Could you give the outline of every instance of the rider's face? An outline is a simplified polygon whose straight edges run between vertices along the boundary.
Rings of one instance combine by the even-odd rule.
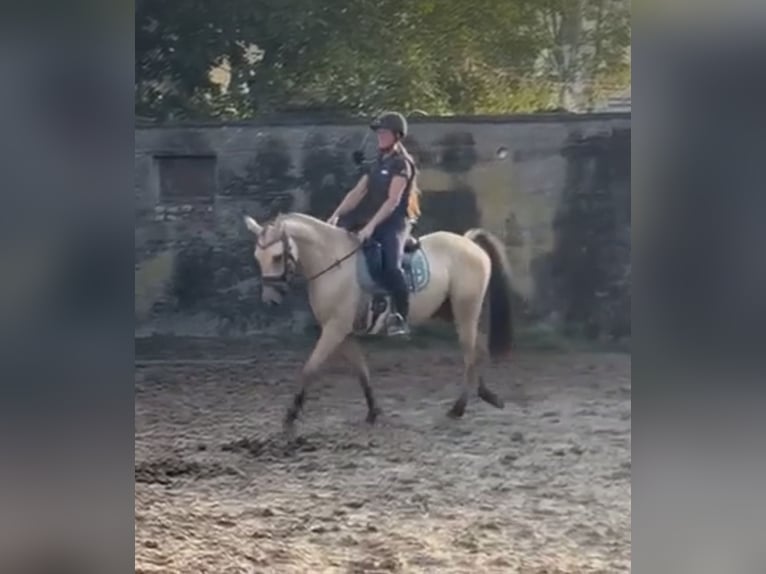
[[[394,133],[389,130],[383,128],[376,130],[377,139],[378,143],[378,148],[382,150],[390,149],[394,144],[396,140]]]

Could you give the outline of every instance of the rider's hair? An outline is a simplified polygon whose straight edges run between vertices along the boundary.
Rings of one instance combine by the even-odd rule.
[[[414,171],[412,178],[412,182],[407,210],[407,214],[410,219],[417,219],[421,216],[420,201],[420,197],[421,191],[418,186],[417,181],[417,171],[415,161],[413,157],[408,151],[401,140],[399,140],[396,145],[399,151],[408,161]]]

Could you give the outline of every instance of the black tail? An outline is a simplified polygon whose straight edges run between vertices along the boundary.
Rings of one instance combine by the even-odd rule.
[[[511,349],[513,341],[513,322],[511,298],[511,272],[510,265],[505,254],[505,248],[501,241],[489,232],[482,229],[471,229],[463,235],[481,247],[488,255],[491,261],[491,274],[489,284],[490,306],[489,310],[490,314],[489,349],[491,358],[507,354]]]

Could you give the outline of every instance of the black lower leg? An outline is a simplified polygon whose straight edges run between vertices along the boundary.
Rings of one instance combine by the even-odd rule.
[[[373,410],[376,406],[376,403],[371,387],[370,387],[368,378],[364,376],[360,376],[360,384],[362,387],[367,405],[369,410]]]
[[[360,385],[362,386],[368,409],[368,413],[366,419],[368,423],[374,423],[377,417],[382,412],[377,405],[372,389],[369,383],[369,378],[363,375],[360,378]]]
[[[464,415],[466,408],[468,400],[468,396],[467,392],[463,392],[456,401],[448,412],[448,416],[452,418],[460,418]]]
[[[484,384],[483,378],[479,377],[478,396],[487,403],[500,409],[504,408],[504,404],[503,400],[499,397],[491,390]]]
[[[380,237],[380,242],[382,247],[383,265],[383,273],[385,282],[388,289],[391,294],[396,310],[403,318],[407,318],[409,311],[409,296],[408,289],[404,274],[401,268],[402,254],[402,244],[401,231],[394,229],[390,229]]]
[[[302,388],[293,398],[292,402],[288,408],[286,415],[285,420],[288,424],[292,424],[297,418],[301,411],[302,411],[305,399],[305,388]]]
[[[409,316],[409,295],[407,286],[402,272],[399,268],[390,271],[387,275],[389,289],[391,293],[394,305],[398,313],[405,319]]]

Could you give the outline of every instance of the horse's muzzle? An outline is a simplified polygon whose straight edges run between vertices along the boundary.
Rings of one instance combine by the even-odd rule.
[[[287,284],[282,282],[264,282],[262,289],[262,301],[266,304],[273,306],[281,304],[287,292],[288,288]]]

